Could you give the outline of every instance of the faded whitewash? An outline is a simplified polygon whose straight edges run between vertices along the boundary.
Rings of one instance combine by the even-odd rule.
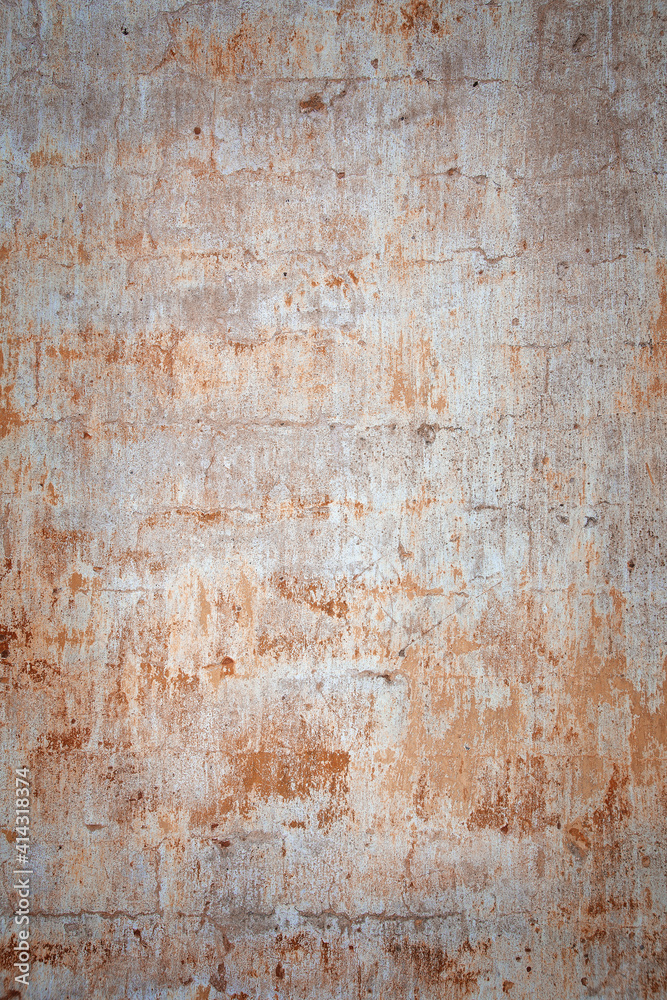
[[[665,850],[667,785],[664,455],[667,342],[664,2],[520,2],[193,2],[173,11],[156,2],[2,2],[0,177],[3,497],[3,863],[4,994],[13,995],[12,768],[29,764],[35,786],[31,998],[80,1000],[262,998],[643,998],[667,996]]]

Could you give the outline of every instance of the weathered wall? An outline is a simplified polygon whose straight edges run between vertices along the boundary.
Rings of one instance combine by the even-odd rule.
[[[33,930],[30,998],[502,998],[667,997],[665,847],[667,787],[664,453],[667,373],[667,234],[665,228],[665,3],[283,0],[192,3],[171,12],[162,0],[2,2],[1,178],[3,535],[4,887],[4,997],[13,996],[13,768],[28,764],[33,782]]]

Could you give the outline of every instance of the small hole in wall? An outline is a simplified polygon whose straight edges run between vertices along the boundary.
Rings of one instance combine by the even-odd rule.
[[[194,128],[194,133],[197,137],[198,136],[201,134],[201,128],[198,126]]]

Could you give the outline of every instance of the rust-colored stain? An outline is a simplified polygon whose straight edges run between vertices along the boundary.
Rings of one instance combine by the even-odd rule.
[[[300,101],[299,106],[302,112],[311,112],[326,111],[328,106],[322,100],[321,94],[315,93],[308,98]]]
[[[313,791],[322,788],[330,795],[335,796],[341,793],[349,763],[349,754],[345,752],[331,752],[312,747],[301,752],[290,751],[286,753],[263,750],[242,757],[237,764],[241,777],[242,790],[246,800],[254,794],[265,800],[276,794],[285,800],[296,798],[307,799]]]
[[[463,1000],[646,1000],[667,997],[667,649],[665,479],[667,376],[667,248],[664,223],[664,10],[655,4],[361,0],[191,3],[171,11],[149,1],[3,4],[0,187],[0,579],[0,685],[5,776],[0,822],[5,898],[0,996],[66,1000]],[[30,984],[16,980],[15,864],[22,841],[16,819],[15,769],[30,770]]]
[[[667,396],[667,265],[664,260],[657,260],[656,265],[656,273],[658,302],[653,322],[649,323],[646,338],[642,338],[634,345],[635,349],[626,374],[624,389],[619,397],[619,408],[626,408],[629,404],[634,412],[651,409]]]

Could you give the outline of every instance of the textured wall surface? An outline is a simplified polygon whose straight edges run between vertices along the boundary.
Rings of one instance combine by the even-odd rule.
[[[267,1000],[271,998],[625,998],[667,997],[667,780],[664,450],[667,388],[666,3],[474,0],[212,0],[170,9],[163,0],[2,0],[0,173],[2,648],[3,995],[59,1000]],[[14,983],[14,768],[32,769],[31,985]]]

